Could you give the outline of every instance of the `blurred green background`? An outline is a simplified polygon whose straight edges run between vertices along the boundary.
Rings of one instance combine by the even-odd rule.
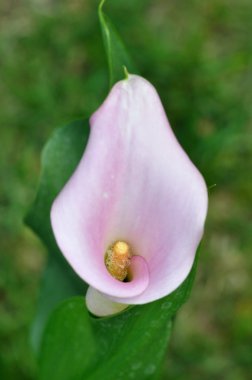
[[[248,0],[190,0],[126,0],[107,0],[106,10],[117,27],[141,73],[155,85],[159,92],[176,135],[190,156],[205,176],[208,186],[216,184],[210,191],[210,208],[197,278],[192,297],[178,315],[165,364],[163,379],[207,379],[250,380],[252,376],[252,183],[251,175],[252,159],[251,103],[252,89],[251,61],[252,56],[251,35],[252,3]],[[0,379],[36,379],[36,362],[29,345],[29,329],[35,312],[40,280],[46,258],[46,252],[38,240],[22,223],[22,218],[34,197],[38,180],[42,147],[54,129],[80,117],[90,115],[104,99],[108,87],[107,68],[97,16],[97,1],[85,0],[6,0],[0,2],[0,157],[1,167],[0,210],[1,229],[0,282]]]

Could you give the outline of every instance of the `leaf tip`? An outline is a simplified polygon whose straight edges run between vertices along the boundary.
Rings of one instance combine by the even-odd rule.
[[[99,4],[98,9],[99,13],[101,13],[105,2],[107,0],[101,0]]]

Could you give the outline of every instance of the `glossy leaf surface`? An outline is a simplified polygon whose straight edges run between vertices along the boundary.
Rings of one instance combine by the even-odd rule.
[[[53,314],[48,324],[43,342],[40,359],[41,380],[47,380],[51,375],[54,380],[84,379],[89,380],[116,380],[137,379],[142,380],[155,379],[159,372],[166,350],[172,326],[172,318],[181,305],[185,302],[189,295],[195,274],[196,262],[190,274],[177,290],[165,298],[149,304],[133,307],[124,312],[109,318],[94,318],[89,315],[84,303],[83,297],[75,297],[64,302]]]

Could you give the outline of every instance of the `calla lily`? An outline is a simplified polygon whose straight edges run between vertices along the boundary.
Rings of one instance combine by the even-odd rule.
[[[110,315],[130,305],[147,303],[165,296],[177,288],[188,275],[192,266],[197,248],[202,237],[207,209],[207,188],[201,175],[179,144],[169,124],[159,97],[154,87],[145,78],[129,74],[128,78],[115,84],[105,101],[90,119],[91,131],[85,152],[76,170],[54,202],[51,211],[51,221],[56,240],[64,256],[79,276],[90,285],[85,299],[89,310],[96,315]],[[115,265],[126,274],[126,282],[113,271]],[[122,252],[126,255],[123,263],[117,259]]]

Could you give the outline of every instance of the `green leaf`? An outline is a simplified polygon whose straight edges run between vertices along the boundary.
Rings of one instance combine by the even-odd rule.
[[[66,301],[54,312],[47,327],[45,336],[43,341],[42,350],[39,360],[40,368],[39,379],[67,380],[76,379],[82,379],[83,369],[88,369],[96,359],[96,346],[93,334],[89,324],[89,316],[84,304],[84,298],[77,297]]]
[[[48,249],[52,251],[57,250],[57,247],[52,230],[50,220],[50,211],[52,203],[55,198],[70,177],[80,160],[85,148],[89,134],[89,126],[87,120],[78,120],[62,128],[56,130],[53,135],[44,148],[42,155],[42,165],[40,181],[36,198],[28,214],[25,219],[26,222],[41,239],[46,244]]]
[[[42,336],[50,315],[57,305],[65,299],[78,294],[85,294],[87,286],[84,282],[80,280],[69,266],[62,256],[62,260],[56,259],[52,251],[50,253],[47,265],[43,274],[40,291],[36,315],[31,328],[31,340],[32,346],[35,352],[38,353],[40,348]]]
[[[55,131],[52,137],[44,148],[42,156],[42,169],[40,182],[36,198],[25,220],[27,224],[41,239],[48,249],[49,253],[49,258],[42,282],[38,305],[38,309],[32,330],[32,343],[35,350],[38,350],[45,325],[51,312],[59,302],[70,296],[78,294],[84,294],[85,288],[84,282],[80,280],[70,267],[63,257],[56,244],[53,234],[50,221],[50,210],[53,201],[73,172],[77,165],[82,155],[86,145],[89,133],[89,128],[88,121],[79,120]]]
[[[106,14],[104,13],[103,8],[105,1],[106,0],[102,0],[99,6],[98,12],[104,43],[109,68],[110,88],[118,81],[124,78],[124,67],[126,67],[127,71],[131,73],[136,73],[137,71],[129,55],[128,54],[120,37],[113,25],[110,21]]]
[[[159,375],[161,366],[166,350],[172,327],[172,319],[176,312],[189,296],[194,278],[197,264],[196,260],[191,273],[180,287],[169,296],[149,304],[133,307],[124,312],[109,318],[94,318],[89,316],[82,297],[75,297],[64,302],[53,314],[48,324],[43,341],[40,357],[40,380],[46,380],[51,377],[55,380],[125,380],[129,379],[141,380],[154,379]]]

